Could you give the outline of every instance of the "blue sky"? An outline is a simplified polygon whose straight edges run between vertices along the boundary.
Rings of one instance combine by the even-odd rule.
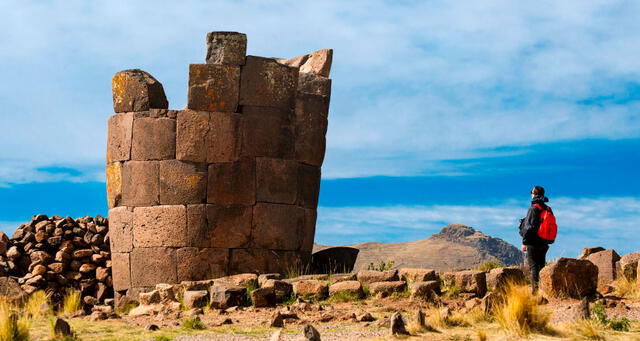
[[[205,33],[219,29],[248,33],[248,54],[289,58],[323,48],[334,48],[333,83],[326,162],[324,166],[316,241],[331,244],[347,244],[366,241],[406,241],[426,238],[446,224],[459,222],[517,244],[516,223],[528,207],[529,191],[535,183],[546,187],[560,224],[560,237],[550,252],[551,256],[576,256],[583,247],[601,245],[623,253],[640,250],[640,109],[640,43],[639,3],[628,1],[546,1],[531,3],[508,1],[218,1],[214,2],[112,1],[0,1],[0,16],[5,28],[0,34],[0,128],[0,227],[7,232],[37,213],[79,216],[105,214],[104,163],[107,118],[112,114],[110,80],[116,71],[131,68],[145,69],[163,83],[172,109],[186,106],[188,64],[205,60]]]

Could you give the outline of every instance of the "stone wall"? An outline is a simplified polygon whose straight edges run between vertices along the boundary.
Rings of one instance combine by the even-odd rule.
[[[187,280],[202,280],[230,274],[250,272],[281,272],[307,266],[314,238],[321,167],[324,157],[331,81],[329,75],[333,50],[323,50],[289,60],[246,56],[246,35],[232,32],[212,32],[207,35],[207,63],[189,65],[188,108],[181,110],[170,110],[161,84],[149,74],[140,70],[126,70],[116,74],[112,80],[115,115],[108,120],[107,180],[114,289],[120,294],[135,296],[159,283],[176,283]]]

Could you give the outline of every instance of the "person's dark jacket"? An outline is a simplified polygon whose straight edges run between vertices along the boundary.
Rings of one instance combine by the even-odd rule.
[[[540,224],[540,217],[542,211],[533,205],[540,205],[544,210],[548,206],[544,203],[549,202],[548,198],[537,196],[532,199],[531,204],[526,216],[520,226],[520,235],[523,237],[522,244],[527,245],[539,246],[548,245],[549,243],[537,235]]]

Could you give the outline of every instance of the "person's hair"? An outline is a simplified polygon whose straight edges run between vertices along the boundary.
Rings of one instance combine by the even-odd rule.
[[[539,186],[535,186],[532,191],[533,194],[537,196],[544,196],[545,194],[545,189],[543,187]]]

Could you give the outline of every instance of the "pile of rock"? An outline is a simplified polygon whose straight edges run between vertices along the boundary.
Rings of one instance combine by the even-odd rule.
[[[60,300],[69,289],[80,289],[84,304],[91,306],[102,303],[107,299],[113,297],[109,238],[108,229],[108,219],[100,216],[74,219],[57,216],[48,217],[41,214],[33,217],[31,221],[18,227],[10,240],[5,234],[0,232],[0,276],[6,276],[5,281],[16,281],[27,295],[39,290],[44,290],[49,293],[54,302]]]

